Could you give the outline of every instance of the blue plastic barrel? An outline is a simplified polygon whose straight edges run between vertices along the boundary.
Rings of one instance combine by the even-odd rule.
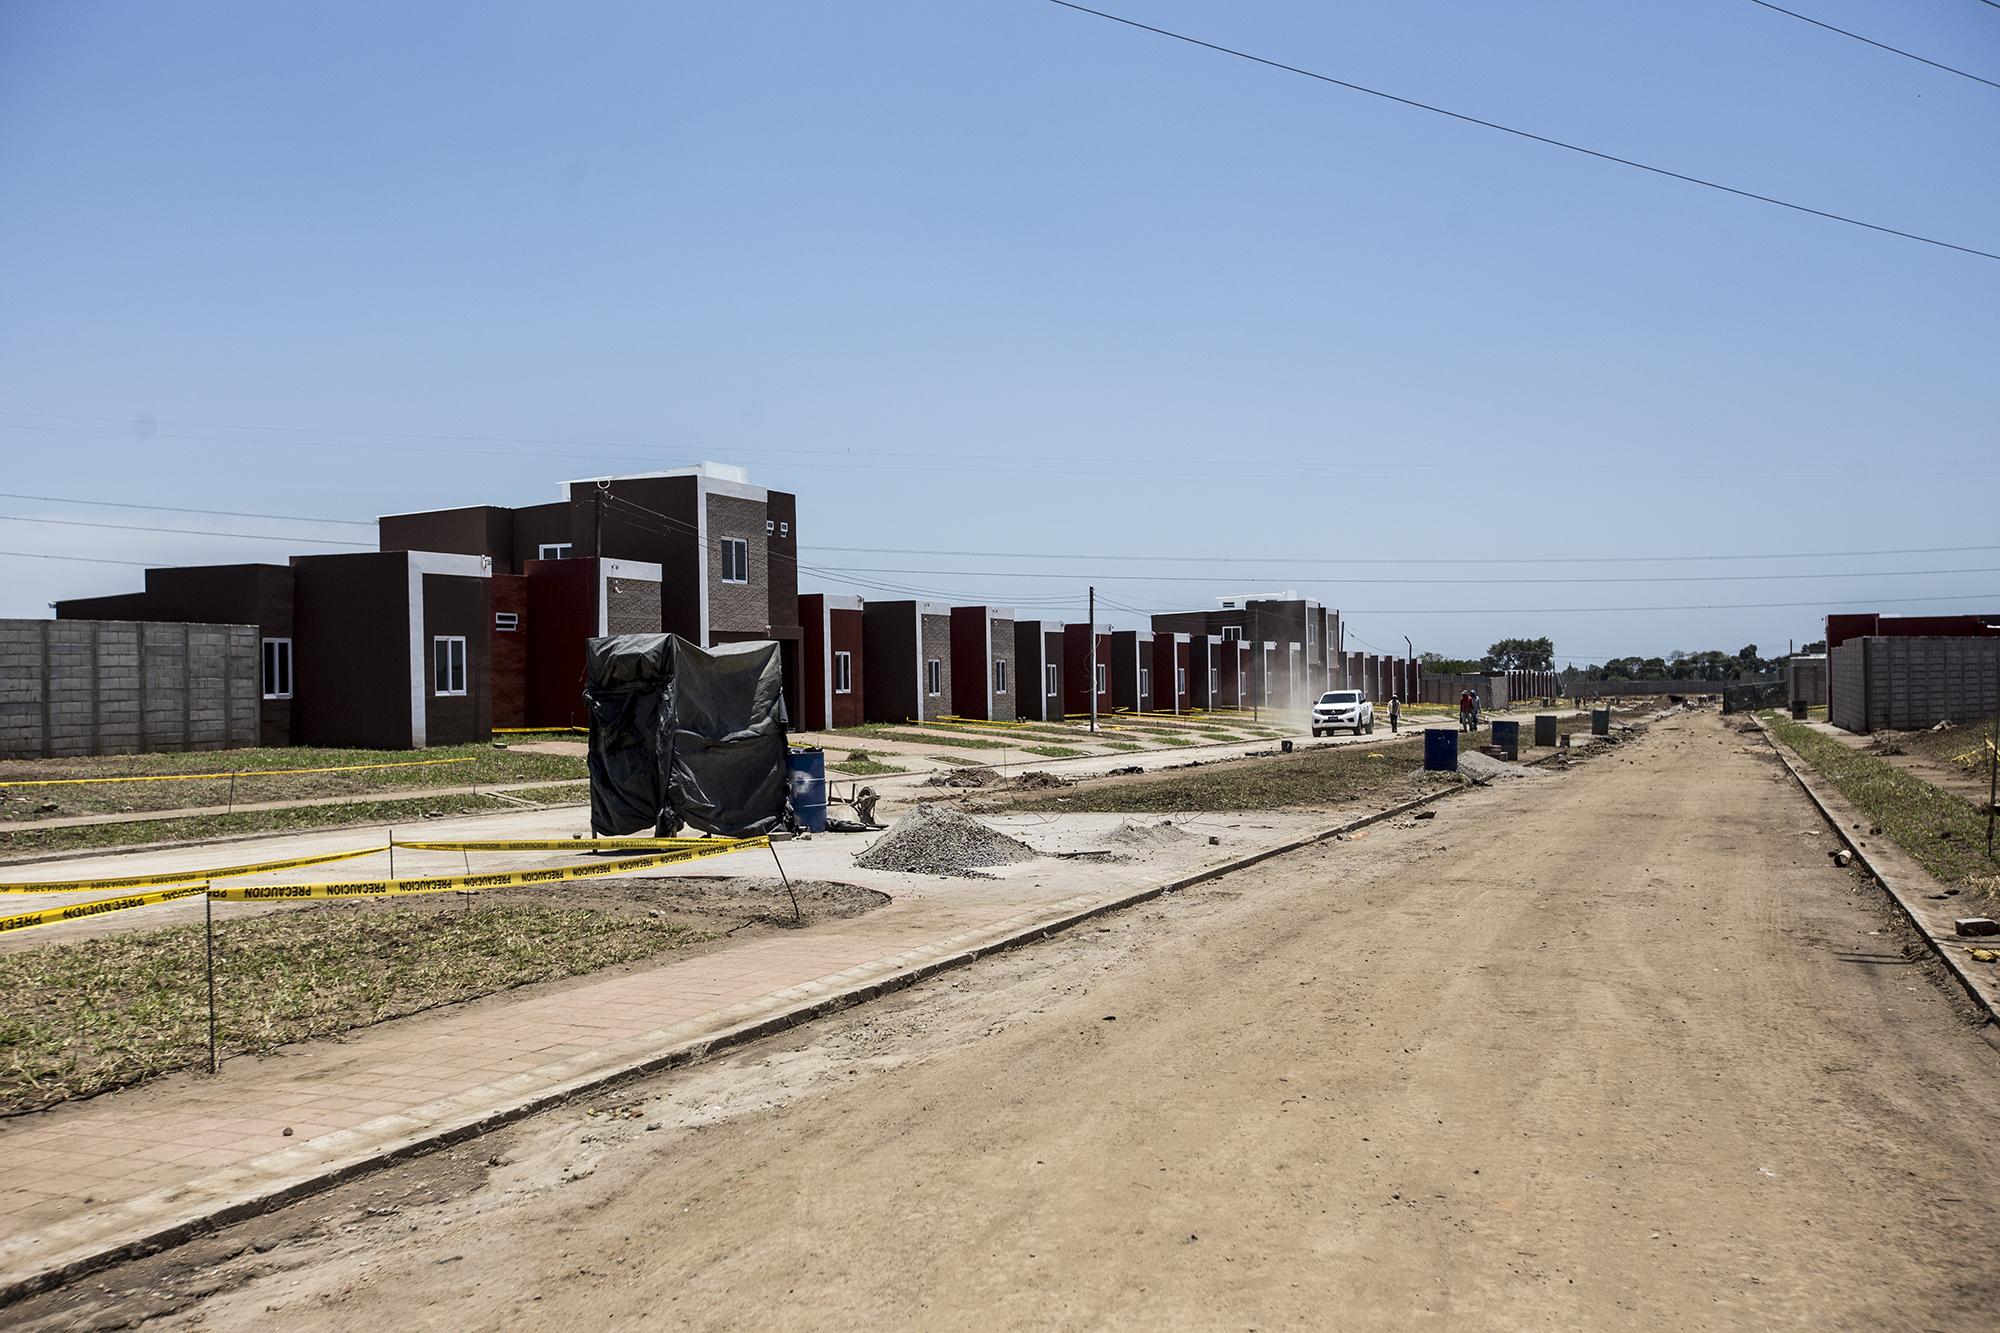
[[[1505,757],[1511,760],[1518,759],[1520,727],[1520,722],[1512,720],[1494,720],[1491,725],[1493,744],[1502,751]]]
[[[791,748],[788,758],[788,776],[791,805],[802,830],[815,833],[825,832],[827,825],[827,795],[824,751],[817,748]]]
[[[1424,731],[1424,767],[1426,771],[1455,772],[1458,767],[1458,733],[1455,729],[1429,728]]]

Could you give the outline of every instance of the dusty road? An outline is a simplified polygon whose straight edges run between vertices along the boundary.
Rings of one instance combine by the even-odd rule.
[[[1864,883],[1828,863],[1826,830],[1760,745],[1711,715],[1662,724],[1644,741],[1558,777],[1516,780],[1443,805],[1437,817],[1279,860],[610,1099],[633,1119],[564,1110],[0,1314],[0,1323],[81,1329],[155,1316],[155,1327],[221,1329],[588,1327],[811,1328],[1992,1328],[1999,1326],[2000,1056],[1953,996],[1904,956],[1905,939]]]

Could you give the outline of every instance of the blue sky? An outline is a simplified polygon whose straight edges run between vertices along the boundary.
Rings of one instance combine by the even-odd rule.
[[[134,587],[139,569],[41,555],[173,563],[267,558],[372,538],[366,527],[302,523],[473,502],[538,502],[566,477],[723,459],[799,499],[813,587],[909,586],[1081,620],[1083,587],[1095,578],[1120,620],[1234,591],[1294,588],[1344,610],[1360,643],[1474,654],[1498,636],[1548,634],[1574,658],[1814,639],[1826,607],[2000,611],[2000,573],[1912,573],[2000,568],[2000,550],[1728,562],[1702,556],[1997,546],[1994,370],[2000,263],[1883,236],[1578,158],[1026,0],[830,4],[174,3],[10,0],[0,5],[0,460],[0,613],[39,616],[50,599]],[[1736,0],[1671,5],[1105,1],[1131,17],[1592,147],[1962,244],[2000,250],[1999,93]],[[2000,10],[1969,0],[1917,5],[1796,0],[1801,12],[2000,80]],[[241,511],[255,519],[88,507],[20,495]]]

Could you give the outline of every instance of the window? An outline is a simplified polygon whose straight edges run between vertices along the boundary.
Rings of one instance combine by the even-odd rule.
[[[538,559],[546,560],[570,558],[573,550],[573,543],[550,543],[538,545]]]
[[[1139,671],[1139,678],[1138,691],[1142,701],[1150,696],[1150,670],[1142,666]]]
[[[1176,667],[1176,695],[1185,695],[1187,689],[1186,678],[1186,669]]]
[[[1095,693],[1102,695],[1108,691],[1107,678],[1107,666],[1100,662],[1096,667]]]
[[[1317,626],[1315,621],[1309,616],[1306,623],[1307,633],[1307,640],[1308,646],[1317,642]]]
[[[266,699],[290,699],[293,693],[292,642],[291,638],[264,638],[262,642],[262,697]]]
[[[1240,641],[1243,636],[1242,626],[1226,626],[1222,629],[1221,638],[1225,641]]]
[[[1220,602],[1221,609],[1236,609],[1237,605],[1236,601],[1232,599],[1225,599]]]
[[[850,652],[840,651],[834,654],[834,688],[836,693],[845,694],[852,692],[852,656]]]
[[[774,520],[766,519],[766,528],[767,536],[773,534],[777,528]]]
[[[721,542],[721,556],[722,560],[721,581],[725,583],[746,584],[749,580],[747,550],[747,540],[739,538],[723,538]]]
[[[1219,698],[1219,670],[1212,666],[1209,672],[1209,692],[1211,704]]]
[[[1045,663],[1045,692],[1048,697],[1055,697],[1059,691],[1059,682],[1058,665],[1053,662]]]
[[[925,677],[927,694],[932,697],[942,696],[942,668],[940,659],[929,659],[926,664]]]
[[[495,628],[497,632],[509,633],[518,631],[520,620],[519,613],[508,611],[495,612]]]
[[[435,636],[434,640],[433,669],[434,694],[438,696],[463,696],[467,695],[466,640],[464,636]]]
[[[993,690],[995,694],[1007,694],[1007,663],[1003,661],[994,661],[993,666]]]
[[[778,535],[783,539],[789,536],[789,521],[781,521],[779,524],[779,531]]]

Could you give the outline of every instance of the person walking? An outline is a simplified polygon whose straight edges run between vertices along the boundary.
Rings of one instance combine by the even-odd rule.
[[[1462,731],[1471,731],[1474,725],[1473,721],[1476,711],[1476,697],[1469,689],[1461,693],[1459,700],[1459,711]]]
[[[1400,713],[1400,695],[1392,695],[1388,712],[1392,735],[1397,734],[1399,729]]]

